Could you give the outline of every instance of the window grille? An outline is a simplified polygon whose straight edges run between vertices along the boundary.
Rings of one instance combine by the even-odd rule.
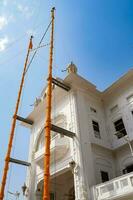
[[[98,122],[97,122],[93,120],[92,119],[92,123],[95,137],[101,139],[100,131]]]
[[[116,131],[118,133],[117,136],[119,140],[120,138],[126,136],[124,135],[128,135],[127,134],[123,121],[122,118],[114,122],[114,126]]]

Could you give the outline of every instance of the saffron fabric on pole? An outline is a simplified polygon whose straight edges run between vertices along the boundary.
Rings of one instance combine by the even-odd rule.
[[[4,198],[4,194],[6,183],[8,173],[10,158],[13,142],[15,131],[17,116],[18,111],[21,98],[22,91],[24,83],[25,77],[25,73],[27,68],[28,60],[31,48],[32,48],[32,38],[33,38],[31,35],[30,41],[28,46],[28,50],[25,62],[22,76],[20,85],[17,99],[14,115],[12,121],[11,129],[10,133],[8,146],[7,153],[5,159],[5,163],[3,173],[1,185],[0,190],[0,200],[3,200]]]
[[[50,134],[51,128],[51,111],[52,93],[52,73],[53,55],[53,45],[54,27],[54,12],[55,8],[52,8],[51,12],[52,24],[51,30],[50,45],[49,65],[48,78],[48,88],[46,102],[47,100],[46,110],[46,114],[45,131],[45,146],[44,163],[44,187],[43,200],[49,200],[50,198],[50,194],[49,190],[50,184],[50,142],[51,138]]]

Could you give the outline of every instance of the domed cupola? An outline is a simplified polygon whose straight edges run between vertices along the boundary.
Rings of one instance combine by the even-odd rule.
[[[72,62],[68,65],[67,70],[68,74],[73,73],[77,73],[77,69],[76,65]]]

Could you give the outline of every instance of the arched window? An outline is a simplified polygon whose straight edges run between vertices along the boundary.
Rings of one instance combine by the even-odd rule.
[[[44,128],[41,132],[37,142],[36,151],[37,151],[43,148],[44,146]]]
[[[58,116],[52,120],[52,123],[56,125],[57,126],[62,127],[60,128],[65,128],[66,127],[66,123],[65,116],[64,115],[60,115]],[[40,149],[44,148],[44,130],[45,132],[44,128],[43,128],[39,135],[39,136],[36,147],[36,151],[40,150]],[[51,131],[51,139],[52,139],[59,133],[57,133],[53,131]]]

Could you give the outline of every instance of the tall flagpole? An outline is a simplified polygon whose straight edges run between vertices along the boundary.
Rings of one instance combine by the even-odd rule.
[[[47,103],[46,110],[46,114],[45,131],[45,147],[44,164],[44,187],[43,200],[49,200],[50,198],[49,190],[50,184],[50,143],[51,135],[50,137],[51,123],[51,112],[52,94],[52,72],[53,54],[53,49],[54,25],[54,14],[55,8],[52,8],[51,12],[52,24],[51,30],[50,47],[50,51],[48,75],[48,86],[46,102]]]
[[[22,91],[24,83],[25,77],[27,66],[29,56],[30,52],[30,51],[32,48],[32,40],[33,36],[31,36],[28,48],[28,50],[25,62],[23,71],[20,85],[17,99],[15,110],[12,122],[11,129],[10,133],[8,146],[7,153],[5,159],[5,163],[3,173],[1,185],[0,190],[0,200],[3,200],[4,196],[4,194],[6,183],[7,177],[9,166],[10,158],[12,147],[14,136],[16,124],[17,116],[18,111],[21,98]]]

